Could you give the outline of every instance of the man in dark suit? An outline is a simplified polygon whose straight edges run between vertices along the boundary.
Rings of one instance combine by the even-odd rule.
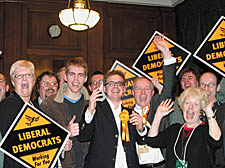
[[[121,98],[125,90],[125,77],[123,73],[119,71],[110,71],[105,74],[104,79],[104,91],[106,94],[106,98],[103,102],[99,102],[99,96],[101,96],[101,90],[98,89],[94,90],[90,98],[89,106],[88,107],[81,122],[81,127],[80,134],[77,138],[81,141],[90,141],[89,151],[86,158],[84,167],[93,168],[99,167],[110,168],[137,168],[139,167],[137,154],[136,149],[135,142],[140,142],[142,137],[147,134],[147,129],[143,127],[142,120],[141,116],[130,109],[126,108],[122,106]]]
[[[132,92],[135,98],[135,103],[134,110],[141,115],[143,119],[143,123],[150,128],[151,125],[154,118],[155,113],[159,105],[163,100],[171,98],[175,98],[176,86],[176,58],[171,56],[168,45],[167,44],[163,37],[159,36],[155,36],[153,41],[156,47],[162,52],[163,56],[163,77],[164,85],[162,91],[158,94],[154,94],[154,81],[143,77],[137,77],[134,81]],[[163,157],[159,148],[152,148],[146,145],[138,145],[138,151],[139,161],[141,168],[149,168],[153,167],[162,168],[166,165]],[[165,117],[160,125],[160,130],[163,130],[169,126],[169,118]]]

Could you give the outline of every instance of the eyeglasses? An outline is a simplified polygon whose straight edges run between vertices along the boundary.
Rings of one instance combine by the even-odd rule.
[[[56,82],[52,82],[44,81],[46,82],[42,82],[40,83],[44,86],[57,86],[59,84]]]
[[[21,79],[25,77],[25,78],[29,78],[33,77],[33,74],[29,73],[25,73],[27,74],[19,74],[15,75],[16,80],[17,79]]]
[[[144,91],[149,92],[153,90],[151,87],[143,87],[145,88],[140,87],[136,87],[133,89],[139,92],[143,90],[146,90]]]
[[[114,87],[115,86],[120,87],[124,86],[124,82],[120,81],[116,82],[112,81],[109,82],[104,84],[110,86],[110,87]]]
[[[211,82],[207,84],[205,83],[200,83],[200,85],[203,89],[204,88],[207,86],[209,88],[213,88],[216,84],[212,82]]]
[[[103,82],[103,80],[98,80],[97,82],[97,80],[90,83],[93,85],[95,85],[100,84],[100,86]]]

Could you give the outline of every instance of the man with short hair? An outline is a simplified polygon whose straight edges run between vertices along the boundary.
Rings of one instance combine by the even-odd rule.
[[[36,86],[37,95],[38,97],[33,101],[36,102],[38,106],[39,105],[43,102],[44,99],[48,97],[56,94],[58,90],[58,82],[56,77],[52,72],[46,71],[45,71],[37,78],[36,83],[37,81]]]
[[[180,72],[179,79],[181,90],[184,90],[191,87],[197,87],[199,86],[198,82],[199,78],[199,72],[195,69],[192,67],[188,67],[184,69]],[[174,110],[173,112],[169,114],[169,124],[171,125],[176,123],[180,123],[180,124],[184,123],[183,114],[182,116],[182,111],[181,111],[179,106],[178,105],[177,99],[176,97],[174,104]]]
[[[99,71],[96,71],[92,73],[90,77],[90,81],[88,87],[89,91],[92,92],[98,87],[100,87],[101,84],[103,84],[104,75],[103,73]]]
[[[180,73],[179,78],[180,83],[182,91],[183,90],[184,90],[191,87],[198,87],[199,73],[197,70],[192,67],[188,67],[186,68]]]
[[[81,92],[83,85],[87,80],[88,67],[86,61],[81,57],[76,57],[66,62],[66,73],[64,78],[67,82],[62,85],[59,89],[56,95],[49,97],[43,101],[40,107],[46,114],[71,132],[71,137],[69,138],[73,141],[72,148],[70,151],[65,152],[65,157],[62,161],[62,167],[71,168],[79,168],[83,167],[84,158],[86,154],[87,150],[87,143],[82,144],[76,139],[77,131],[79,127],[78,121],[79,122],[85,106],[89,103],[89,95]]]
[[[137,77],[134,81],[132,92],[136,102],[134,109],[137,112],[141,115],[143,119],[143,123],[150,128],[150,124],[151,125],[154,118],[155,113],[158,106],[161,102],[166,99],[175,97],[175,91],[176,77],[175,73],[176,69],[176,58],[172,57],[171,56],[168,46],[163,38],[157,35],[153,41],[156,46],[162,53],[164,57],[163,58],[164,63],[163,68],[163,76],[164,86],[162,92],[159,94],[154,95],[154,86],[152,81],[144,77]],[[145,168],[156,167],[160,168],[165,166],[165,162],[163,157],[159,148],[152,148],[145,145],[137,145],[140,167]],[[160,126],[160,130],[163,130],[169,126],[168,118],[164,118],[164,119]]]
[[[201,88],[207,92],[207,94],[209,102],[208,106],[211,106],[213,110],[217,121],[219,125],[223,132],[225,131],[223,127],[223,126],[225,119],[225,114],[224,112],[225,108],[225,104],[220,102],[217,100],[216,99],[216,95],[220,90],[220,83],[219,85],[217,77],[214,73],[210,72],[204,72],[200,77],[199,84]],[[223,151],[224,151],[224,144],[223,147],[219,148],[216,152],[215,156],[215,162],[217,166],[221,166],[221,165],[225,166],[225,159]],[[207,119],[207,118],[204,117],[203,121],[208,122]]]
[[[4,98],[5,100],[6,94],[6,92],[10,91],[9,90],[9,86],[7,82],[6,81],[5,77],[3,73],[0,73],[0,103]]]
[[[136,151],[135,142],[139,141],[140,143],[142,136],[140,135],[146,135],[147,129],[143,126],[141,116],[135,112],[130,109],[123,107],[122,104],[121,98],[126,89],[125,86],[125,78],[124,74],[120,71],[113,70],[106,73],[104,79],[104,91],[106,94],[106,98],[104,101],[100,101],[101,92],[98,88],[94,90],[90,98],[89,106],[88,106],[87,110],[83,116],[81,123],[82,127],[79,134],[78,139],[83,142],[90,141],[90,145],[88,154],[85,160],[84,168],[129,168],[139,168],[138,159]]]

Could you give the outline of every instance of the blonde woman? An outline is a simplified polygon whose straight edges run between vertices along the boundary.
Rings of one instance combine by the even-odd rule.
[[[185,122],[183,125],[179,124],[175,124],[171,126],[162,132],[159,133],[158,130],[161,119],[168,114],[173,111],[173,102],[170,100],[166,100],[161,103],[157,110],[152,126],[146,139],[147,145],[154,147],[167,148],[166,159],[166,168],[187,168],[208,168],[212,167],[213,163],[213,156],[216,149],[222,145],[221,132],[212,109],[212,104],[208,104],[207,93],[200,88],[189,88],[182,93],[178,99],[178,103],[182,111]],[[208,119],[208,124],[206,124],[200,120],[200,113],[204,111]]]

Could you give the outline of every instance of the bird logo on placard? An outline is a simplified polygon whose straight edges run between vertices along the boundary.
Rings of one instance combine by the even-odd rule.
[[[39,116],[37,117],[31,117],[27,115],[25,115],[27,120],[28,120],[28,123],[25,123],[29,126],[32,126],[30,125],[34,122],[37,122],[39,120]]]
[[[225,28],[221,27],[220,28],[220,29],[222,33],[220,35],[224,37],[225,35]]]

